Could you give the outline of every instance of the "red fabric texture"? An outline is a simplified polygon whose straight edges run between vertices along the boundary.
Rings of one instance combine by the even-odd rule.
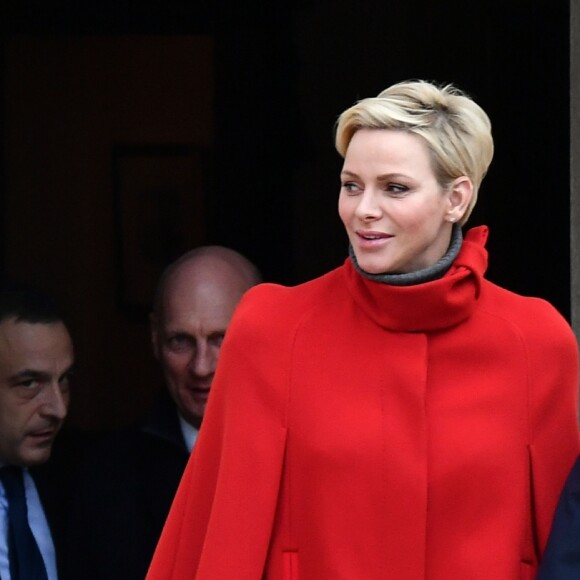
[[[354,270],[350,261],[325,276],[291,289],[266,283],[248,292],[236,312],[225,341],[201,433],[183,477],[146,579],[150,580],[371,580],[389,578],[400,580],[521,580],[523,571],[532,578],[547,538],[553,511],[566,476],[580,449],[577,422],[578,353],[574,335],[565,320],[545,301],[513,294],[485,280],[487,228],[481,227],[469,231],[454,265],[442,279],[410,287],[393,287],[365,279]]]

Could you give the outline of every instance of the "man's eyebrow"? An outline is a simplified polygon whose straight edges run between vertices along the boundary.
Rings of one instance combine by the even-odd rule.
[[[65,377],[63,376],[71,375],[75,373],[77,369],[77,367],[75,363],[73,363],[66,369],[61,373],[60,378]]]

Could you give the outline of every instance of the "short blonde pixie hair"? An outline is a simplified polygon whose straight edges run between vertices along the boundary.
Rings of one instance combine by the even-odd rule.
[[[452,85],[439,86],[423,80],[400,82],[384,90],[376,97],[362,99],[341,114],[337,121],[335,144],[337,151],[344,157],[353,134],[360,129],[387,129],[405,131],[420,136],[426,143],[431,155],[434,173],[441,187],[447,189],[455,179],[461,176],[467,176],[473,184],[473,197],[461,221],[462,225],[466,222],[476,203],[478,190],[492,160],[494,149],[490,119],[480,106],[463,92]]]

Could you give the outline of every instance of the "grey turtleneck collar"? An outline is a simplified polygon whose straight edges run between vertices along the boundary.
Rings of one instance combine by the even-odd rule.
[[[463,240],[461,227],[457,224],[453,225],[451,240],[449,247],[445,255],[437,262],[431,266],[414,272],[398,274],[387,274],[389,273],[375,274],[369,273],[361,269],[356,259],[352,246],[349,245],[349,254],[355,268],[360,274],[371,280],[388,284],[399,286],[406,286],[429,282],[442,277],[449,269],[460,251]]]

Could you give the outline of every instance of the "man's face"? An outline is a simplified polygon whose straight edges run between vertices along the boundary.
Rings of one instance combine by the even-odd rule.
[[[8,319],[0,322],[0,462],[25,466],[41,464],[49,459],[53,442],[67,413],[69,398],[69,378],[73,363],[73,346],[68,332],[63,323],[29,323]]]
[[[199,274],[195,280],[188,280],[187,271],[178,276],[167,286],[158,318],[153,317],[152,336],[154,351],[161,364],[166,384],[183,418],[193,425],[198,427],[203,416],[215,371],[221,344],[235,308],[245,288],[236,281],[230,282],[213,279],[210,275],[200,281]]]

